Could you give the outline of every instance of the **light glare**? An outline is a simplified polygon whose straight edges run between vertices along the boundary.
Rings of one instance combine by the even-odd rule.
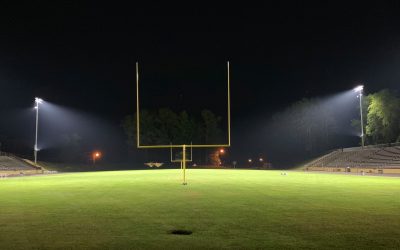
[[[35,102],[40,104],[43,103],[43,99],[36,97],[35,98]]]
[[[363,90],[364,86],[363,85],[359,85],[361,86],[358,86],[355,88],[354,89],[355,92],[361,92]]]
[[[98,152],[94,152],[93,155],[94,158],[100,158],[101,157],[101,153],[97,151]]]

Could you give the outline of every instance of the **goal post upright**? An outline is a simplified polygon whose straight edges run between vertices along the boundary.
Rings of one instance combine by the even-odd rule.
[[[136,107],[136,122],[137,140],[137,148],[140,148],[140,125],[139,120],[140,122],[139,105],[139,73],[138,62],[136,62],[136,102],[137,100]]]
[[[228,137],[228,147],[230,147],[231,143],[231,131],[230,118],[231,114],[230,105],[230,63],[231,62],[227,61],[227,121],[228,119],[227,123]]]

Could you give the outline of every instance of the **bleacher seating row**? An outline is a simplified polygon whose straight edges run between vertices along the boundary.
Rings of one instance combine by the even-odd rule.
[[[400,168],[400,146],[394,146],[390,147],[373,147],[353,149],[344,149],[336,150],[313,161],[306,165],[306,167],[312,167],[343,168]]]
[[[5,171],[27,170],[31,170],[35,169],[34,166],[31,165],[24,161],[12,156],[0,155],[0,170]]]

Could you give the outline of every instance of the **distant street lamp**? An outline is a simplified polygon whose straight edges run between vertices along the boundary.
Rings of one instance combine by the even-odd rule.
[[[97,151],[96,151],[92,153],[92,158],[93,164],[95,164],[97,159],[99,159],[101,157],[101,153]]]
[[[215,155],[218,159],[218,165],[220,166],[222,165],[222,161],[221,157],[225,154],[225,150],[226,149],[222,148],[218,150],[217,150],[215,154]]]
[[[39,104],[43,103],[43,100],[41,98],[35,97],[35,101],[36,117],[36,126],[35,137],[34,154],[34,163],[37,164],[37,151],[39,151],[37,143],[38,141],[38,127],[39,109]]]
[[[363,115],[362,102],[363,90],[364,86],[362,85],[355,87],[353,90],[359,94],[360,104],[360,115],[361,121],[360,119],[361,129],[361,134],[362,148],[364,148],[364,130]]]

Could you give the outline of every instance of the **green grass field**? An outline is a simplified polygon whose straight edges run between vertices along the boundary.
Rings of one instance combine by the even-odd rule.
[[[282,176],[279,171],[235,170],[188,170],[188,186],[182,186],[180,170],[144,170],[140,171],[126,171],[79,173],[0,179],[0,249],[46,249],[50,248],[67,249],[182,249],[229,248],[252,249],[257,248],[292,249],[400,249],[400,178],[338,175],[289,172],[287,176]],[[193,230],[192,235],[174,235],[169,232],[175,229]]]

